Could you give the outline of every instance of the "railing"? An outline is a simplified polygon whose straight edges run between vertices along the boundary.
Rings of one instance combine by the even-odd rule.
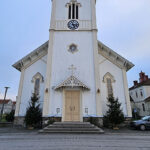
[[[50,29],[59,30],[71,30],[67,27],[68,21],[69,20],[56,20],[55,23],[52,24],[50,28]],[[92,30],[92,22],[89,20],[78,20],[79,24],[79,28],[76,30]]]

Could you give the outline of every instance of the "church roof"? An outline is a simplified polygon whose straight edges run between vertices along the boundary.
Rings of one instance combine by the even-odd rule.
[[[72,75],[71,76],[60,84],[53,89],[57,90],[60,89],[64,87],[72,87],[72,88],[76,87],[80,87],[87,90],[89,90],[91,89],[84,84],[78,79]]]
[[[127,71],[133,67],[135,65],[133,64],[129,61],[118,54],[108,47],[102,43],[103,42],[98,41],[99,54],[100,54],[107,59],[116,65],[121,68],[125,68],[126,70]],[[22,68],[26,68],[27,67],[34,62],[38,60],[42,57],[46,55],[48,50],[48,42],[50,41],[48,41],[46,42],[36,49],[30,53],[26,56],[21,59],[14,64],[13,67],[20,71],[21,71]]]
[[[102,43],[103,42],[98,41],[98,46],[99,54],[100,54],[107,59],[118,66],[118,67],[123,68],[127,69],[125,70],[127,71],[131,69],[134,65],[134,64],[129,61],[114,51]]]
[[[48,41],[46,42],[36,49],[21,59],[14,64],[13,63],[13,67],[20,71],[21,71],[22,68],[26,67],[36,61],[40,58],[46,55],[48,50]]]

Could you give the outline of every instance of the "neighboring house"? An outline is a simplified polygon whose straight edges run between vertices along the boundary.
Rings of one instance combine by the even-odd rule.
[[[15,110],[16,108],[16,101],[13,101],[12,110]]]
[[[150,80],[148,76],[146,75],[145,74],[145,73],[141,71],[140,76],[139,83],[138,81],[134,81],[134,85],[129,89],[130,98],[132,110],[134,113],[138,113],[141,117],[143,116],[150,115]]]
[[[0,112],[1,112],[3,104],[4,104],[3,113],[4,114],[10,113],[12,110],[15,110],[16,104],[16,102],[14,102],[10,99],[8,99],[4,100],[0,99]]]

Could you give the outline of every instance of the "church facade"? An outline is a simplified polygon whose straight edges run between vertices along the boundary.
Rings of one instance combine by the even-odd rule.
[[[90,117],[103,118],[103,116],[107,110],[107,99],[111,94],[116,98],[118,98],[122,105],[122,109],[124,113],[125,117],[132,117],[128,88],[126,72],[134,66],[133,64],[106,46],[97,39],[96,12],[96,0],[52,0],[52,7],[49,40],[29,54],[14,64],[13,67],[14,67],[21,72],[20,82],[19,87],[15,114],[16,120],[18,123],[24,118],[32,93],[35,93],[39,95],[39,100],[43,113],[43,118],[47,119],[52,117],[56,119],[60,117],[60,121],[75,121],[82,122],[86,118]]]

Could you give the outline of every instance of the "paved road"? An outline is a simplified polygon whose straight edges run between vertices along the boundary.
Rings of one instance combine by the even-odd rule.
[[[150,136],[149,132],[134,132],[136,131],[129,133],[110,133],[110,132],[103,135],[90,135],[86,134],[82,135],[57,134],[53,134],[47,135],[49,134],[42,135],[44,134],[38,134],[36,131],[32,132],[23,132],[19,131],[21,132],[16,132],[4,133],[0,132],[0,150],[150,150]]]

